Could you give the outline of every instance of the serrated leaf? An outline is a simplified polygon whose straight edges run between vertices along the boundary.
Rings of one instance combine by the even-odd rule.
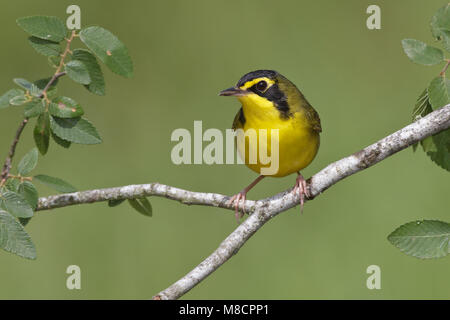
[[[27,91],[31,90],[32,83],[25,79],[21,78],[14,78],[13,81],[15,83],[24,89],[29,90]]]
[[[95,94],[100,95],[105,95],[105,83],[102,71],[94,55],[91,54],[88,50],[82,49],[75,49],[72,55],[73,59],[78,60],[84,63],[88,70],[91,81],[90,84],[84,86],[90,91]]]
[[[415,121],[433,111],[430,103],[429,101],[428,92],[428,88],[426,88],[421,94],[418,98],[414,107],[412,115],[412,120]]]
[[[18,173],[23,176],[27,175],[29,173],[36,167],[38,160],[38,149],[34,148],[26,154],[20,161],[18,165]]]
[[[428,94],[431,105],[434,110],[442,107],[450,103],[450,80],[442,76],[438,76],[432,80],[428,88]]]
[[[22,226],[24,227],[30,222],[31,218],[18,218],[19,221]]]
[[[65,148],[69,148],[71,146],[71,142],[63,139],[59,137],[52,132],[51,131],[51,135],[55,142],[59,145]]]
[[[61,60],[61,57],[53,56],[49,56],[48,59],[48,63],[50,67],[54,68],[58,68]]]
[[[42,95],[42,91],[35,85],[33,83],[30,91],[30,93],[33,97],[37,97],[40,98]]]
[[[69,62],[68,62],[65,67],[65,72],[66,70],[68,76],[73,80],[78,83],[86,85],[90,83],[91,79],[88,70],[86,66],[83,62],[77,60],[73,60]]]
[[[442,39],[442,33],[450,30],[450,5],[448,4],[435,11],[437,12],[432,16],[431,23],[430,23],[433,36],[437,39]]]
[[[115,207],[119,205],[125,201],[127,199],[119,199],[115,200],[108,200],[108,206],[111,207]]]
[[[128,199],[128,200],[130,204],[135,210],[144,215],[147,216],[151,217],[152,215],[152,208],[150,203],[147,198],[140,198],[136,199]]]
[[[30,101],[25,95],[18,95],[20,96],[16,96],[10,99],[9,103],[10,105],[19,106],[24,104]]]
[[[87,47],[112,71],[125,77],[131,77],[133,74],[133,65],[127,49],[123,43],[114,35],[109,31],[103,28],[96,26],[81,29],[80,38]]]
[[[53,99],[49,106],[49,111],[51,115],[62,118],[74,118],[79,117],[84,114],[82,107],[76,102],[72,99],[68,97],[58,97]]]
[[[50,100],[51,99],[56,95],[57,90],[56,86],[58,83],[59,79],[56,79],[47,90],[47,96]],[[45,90],[44,89],[51,79],[51,76],[50,78],[46,78],[37,80],[32,83],[37,86],[38,89],[43,90]]]
[[[31,182],[27,181],[23,181],[18,187],[18,192],[27,202],[33,210],[35,210],[37,206],[38,202],[38,192],[34,185]]]
[[[39,53],[45,56],[55,56],[59,57],[62,52],[61,48],[59,44],[59,43],[34,37],[33,36],[28,38],[28,40],[31,46]]]
[[[0,210],[0,247],[5,250],[12,253],[25,258],[30,259],[36,259],[36,250],[31,238],[24,229],[22,225],[12,216],[7,212]]]
[[[31,118],[36,117],[43,113],[45,110],[45,101],[44,101],[40,99],[33,99],[33,100],[25,104],[24,109],[24,116],[28,118]]]
[[[444,131],[433,136],[428,137],[419,142],[424,150],[431,160],[444,169],[450,171],[450,128]],[[433,109],[429,100],[429,88],[425,89],[417,100],[416,104],[413,111],[413,122],[433,111]]]
[[[450,129],[446,130],[433,136],[429,140],[429,144],[432,144],[427,146],[427,154],[431,159],[434,162],[442,168],[450,172]]]
[[[45,112],[38,117],[34,130],[34,137],[35,143],[38,149],[43,156],[47,153],[49,145],[50,129],[50,120],[48,112]]]
[[[33,84],[35,84],[39,89],[43,90],[50,81],[51,79],[51,77],[47,77],[49,78],[45,78],[34,81]],[[54,87],[58,84],[59,79],[56,79],[49,88]]]
[[[56,42],[60,42],[65,38],[67,31],[63,22],[59,18],[50,16],[31,16],[17,19],[17,24],[25,31],[35,37]]]
[[[441,36],[442,40],[442,44],[445,49],[450,52],[450,30],[443,30]]]
[[[28,218],[33,216],[33,211],[31,207],[23,196],[17,193],[10,191],[4,191],[0,196],[0,200],[4,208],[12,215],[16,217]]]
[[[5,187],[9,190],[13,192],[18,192],[18,187],[20,183],[21,182],[17,179],[8,179],[6,182]]]
[[[436,146],[434,142],[433,141],[432,136],[429,136],[421,141],[421,144],[424,152],[428,153],[429,152],[436,152],[438,151]]]
[[[388,240],[395,246],[405,253],[421,259],[437,258],[445,256],[449,253],[450,224],[445,222],[434,220],[423,220],[421,221],[415,221],[404,224],[398,228],[388,236]]]
[[[85,119],[81,118],[66,118],[52,117],[51,122],[51,127],[53,132],[59,137],[65,140],[76,143],[83,144],[97,144],[102,142],[102,141],[96,129],[90,122]]]
[[[46,175],[37,175],[33,177],[33,181],[37,181],[42,183],[55,190],[62,193],[68,193],[75,192],[77,191],[75,187],[61,179],[53,177]]]
[[[41,89],[40,89],[33,83],[32,83],[25,79],[21,78],[16,78],[12,80],[18,85],[26,90],[32,95],[36,97],[39,97],[42,93]]]
[[[418,40],[412,39],[402,39],[402,44],[404,51],[410,60],[416,63],[424,65],[434,65],[444,61],[444,56],[442,50],[428,45]]]
[[[12,89],[8,91],[0,97],[0,109],[5,108],[11,105],[10,102],[10,100],[17,96],[24,96],[25,91],[18,89]]]

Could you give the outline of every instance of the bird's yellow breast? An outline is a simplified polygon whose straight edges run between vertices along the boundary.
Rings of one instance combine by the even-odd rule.
[[[252,139],[248,136],[243,139],[237,139],[237,148],[240,155],[248,167],[259,174],[262,174],[261,169],[270,167],[270,164],[262,163],[259,155],[261,150],[267,150],[268,157],[276,155],[276,150],[271,150],[272,146],[278,146],[278,170],[269,176],[282,177],[297,172],[309,165],[314,158],[318,150],[320,141],[319,133],[312,129],[310,122],[302,109],[291,111],[288,116],[282,116],[280,112],[272,102],[255,94],[238,97],[243,106],[243,117],[238,114],[234,124],[234,129],[242,129],[245,134],[250,129],[254,129],[256,133],[257,139]],[[267,133],[267,138],[260,139],[261,133],[260,129],[265,129]],[[278,129],[278,135],[271,135],[272,129]],[[249,156],[253,153],[258,155],[256,161]],[[277,140],[272,142],[272,137]],[[246,121],[242,121],[244,117]]]

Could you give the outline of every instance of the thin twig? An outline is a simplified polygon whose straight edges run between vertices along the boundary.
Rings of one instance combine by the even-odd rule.
[[[66,73],[65,71],[63,72],[61,72],[55,73],[44,88],[40,96],[41,98],[46,96],[46,94],[48,90],[55,81],[59,78],[67,74]]]
[[[55,72],[55,74],[56,74],[60,73],[62,68],[64,65],[64,61],[67,55],[67,54],[71,52],[70,47],[71,43],[76,36],[76,30],[72,30],[70,37],[67,39],[66,40],[66,46],[61,56],[61,59],[59,64]]]
[[[444,67],[440,73],[440,76],[443,76],[446,72],[450,64],[450,59],[447,59],[447,61]]]
[[[16,148],[17,145],[21,135],[25,127],[28,122],[28,118],[24,118],[26,119],[23,119],[17,130],[13,141],[10,148],[8,155],[6,159],[2,170],[0,186],[3,186],[8,178],[8,177],[11,167],[12,160],[14,156]]]
[[[367,147],[349,156],[330,164],[308,180],[308,185],[311,195],[310,200],[320,194],[339,181],[353,174],[363,170],[423,139],[447,129],[450,127],[450,104],[433,112],[413,123]],[[154,299],[176,299],[183,295],[213,272],[234,255],[244,245],[247,240],[269,220],[278,214],[298,205],[300,199],[297,194],[293,194],[290,189],[271,197],[257,201],[246,200],[239,208],[253,213],[227,237],[213,253],[184,277],[166,289],[156,295]],[[233,206],[227,203],[230,197],[219,194],[194,192],[156,183],[135,185],[114,188],[85,191],[40,198],[37,210],[45,210],[79,204],[121,199],[139,198],[145,196],[157,196],[179,201],[185,204],[213,206],[234,210]]]
[[[61,59],[57,68],[54,73],[54,74],[43,90],[41,97],[45,97],[47,91],[56,80],[60,77],[65,75],[66,73],[64,70],[62,73],[61,69],[63,68],[65,59],[67,55],[67,54],[71,52],[70,47],[71,43],[76,36],[76,31],[72,30],[70,37],[66,40],[66,46],[62,54],[61,55]]]

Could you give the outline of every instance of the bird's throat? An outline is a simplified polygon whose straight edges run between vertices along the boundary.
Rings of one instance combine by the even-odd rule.
[[[238,97],[238,98],[242,105],[244,113],[246,119],[251,122],[256,121],[268,121],[272,120],[279,119],[280,114],[273,102],[266,99],[255,94],[249,94],[244,96]]]

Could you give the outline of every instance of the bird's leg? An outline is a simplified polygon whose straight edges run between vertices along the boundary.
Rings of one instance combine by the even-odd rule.
[[[305,196],[309,198],[310,197],[310,193],[308,189],[307,188],[306,181],[303,177],[299,171],[296,179],[296,183],[292,192],[294,195],[298,193],[300,197],[300,203],[301,213],[303,213],[303,208],[304,204]]]
[[[253,188],[256,184],[264,178],[264,176],[260,175],[248,186],[236,195],[232,196],[228,202],[229,205],[232,205],[234,201],[235,203],[235,216],[238,222],[245,212],[245,207],[242,209],[243,213],[239,215],[239,204],[242,199],[242,201],[243,205],[245,203],[246,197],[247,192]]]

